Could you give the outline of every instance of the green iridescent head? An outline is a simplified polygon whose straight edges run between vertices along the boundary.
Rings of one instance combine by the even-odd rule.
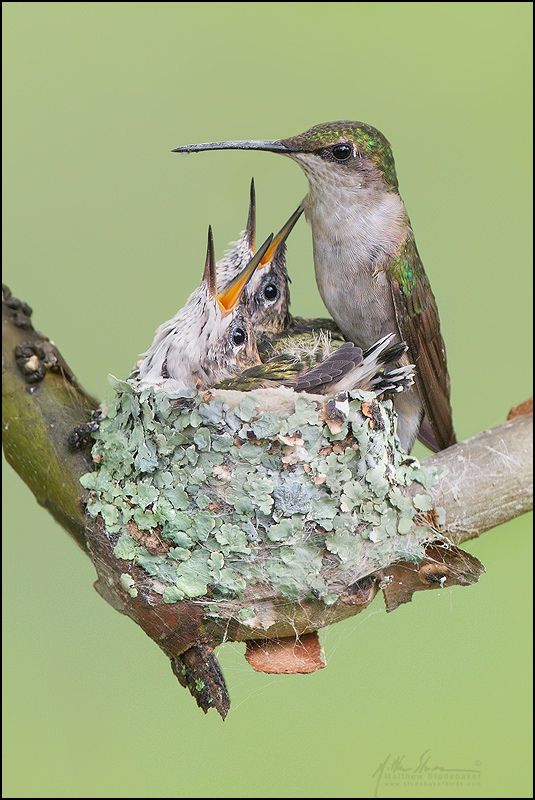
[[[393,155],[389,142],[380,131],[365,123],[350,121],[338,121],[316,125],[305,132],[296,136],[281,140],[282,144],[295,154],[310,154],[321,159],[325,163],[330,163],[339,173],[356,172],[366,175],[371,179],[382,180],[390,190],[397,190],[398,186]],[[309,165],[315,163],[308,160]]]
[[[393,155],[389,142],[380,131],[368,124],[354,121],[337,121],[317,125],[299,135],[278,140],[251,141],[233,141],[191,145],[176,148],[175,152],[188,153],[219,149],[265,150],[285,155],[299,162],[310,178],[316,173],[339,175],[349,177],[353,174],[358,177],[362,185],[376,185],[384,187],[389,191],[397,191],[398,186]]]

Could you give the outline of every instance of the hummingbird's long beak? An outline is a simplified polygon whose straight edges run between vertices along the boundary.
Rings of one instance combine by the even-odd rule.
[[[303,212],[303,206],[300,205],[277,234],[273,238],[260,263],[260,269],[271,262],[278,250],[286,240]]]
[[[228,285],[221,293],[216,294],[217,303],[223,315],[230,313],[237,304],[245,287],[260,264],[273,239],[273,234],[270,235],[251,259],[246,266]]]
[[[296,151],[289,147],[280,140],[239,140],[237,141],[231,141],[191,144],[175,148],[171,152],[188,153],[193,153],[211,150],[225,150],[229,149],[236,150],[261,150],[285,154],[288,154]]]

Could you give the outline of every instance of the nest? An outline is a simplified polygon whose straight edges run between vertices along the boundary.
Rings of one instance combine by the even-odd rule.
[[[113,379],[115,396],[104,414],[92,452],[96,468],[81,479],[88,492],[87,513],[101,520],[103,539],[113,554],[115,576],[120,573],[121,591],[131,599],[170,606],[193,602],[201,612],[203,630],[231,630],[233,639],[306,632],[344,616],[343,607],[370,601],[378,581],[368,579],[396,562],[421,565],[431,542],[446,544],[438,531],[442,519],[426,491],[439,477],[400,450],[396,434],[396,420],[391,401],[378,401],[372,393],[357,392],[328,399],[281,388],[242,392],[215,390],[199,394],[187,390],[174,396],[153,388],[138,392],[133,384]],[[313,605],[316,622],[312,625],[307,608]],[[407,492],[417,482],[422,491]]]

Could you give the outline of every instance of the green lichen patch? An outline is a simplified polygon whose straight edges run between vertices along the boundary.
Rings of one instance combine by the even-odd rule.
[[[213,398],[189,392],[171,396],[158,389],[137,392],[132,383],[114,380],[115,395],[96,435],[92,453],[96,468],[80,480],[89,493],[87,512],[102,519],[116,558],[123,564],[121,585],[134,598],[143,587],[159,593],[167,604],[203,597],[213,610],[222,601],[238,598],[257,583],[292,601],[314,598],[331,605],[351,583],[399,559],[420,560],[430,532],[415,523],[415,517],[433,508],[426,490],[436,477],[399,450],[391,401],[379,403],[368,393],[354,393],[337,401],[335,426],[322,399],[296,394],[292,409],[262,411],[261,392],[245,393],[238,405],[226,404],[224,392]],[[412,500],[405,489],[416,480],[422,489]],[[243,609],[240,620],[255,619]],[[372,423],[369,403],[375,404]]]

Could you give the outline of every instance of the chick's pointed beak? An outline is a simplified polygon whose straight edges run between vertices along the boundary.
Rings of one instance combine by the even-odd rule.
[[[246,240],[251,250],[254,251],[256,244],[256,200],[254,178],[250,182],[250,196],[248,216],[246,225],[245,234]]]
[[[237,141],[229,141],[193,144],[178,147],[172,150],[172,152],[187,153],[194,153],[211,150],[261,150],[284,154],[295,152],[280,140],[239,140]]]
[[[203,281],[206,285],[208,289],[208,294],[212,297],[216,296],[216,264],[214,246],[212,227],[210,225],[208,229],[208,243],[203,275]]]
[[[273,239],[272,233],[262,245],[246,266],[229,284],[221,293],[217,292],[217,303],[223,315],[230,313],[235,307],[239,301],[245,287],[260,264]]]
[[[278,250],[286,240],[303,212],[303,206],[300,205],[280,230],[273,238],[260,263],[260,268],[261,268],[270,263],[276,254]]]

